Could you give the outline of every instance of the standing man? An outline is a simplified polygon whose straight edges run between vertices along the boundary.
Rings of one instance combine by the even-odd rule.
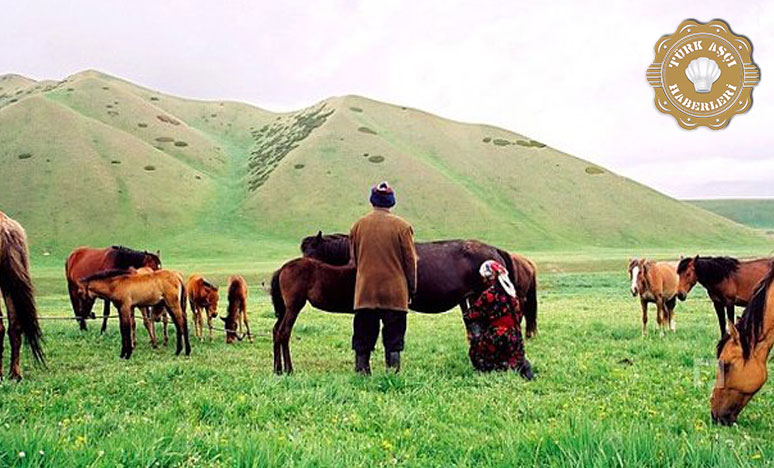
[[[352,258],[357,269],[354,302],[355,316],[353,322],[353,333],[352,346],[356,354],[355,372],[370,376],[370,355],[374,348],[378,337],[381,322],[386,364],[387,368],[398,372],[400,367],[400,353],[404,347],[408,306],[415,293],[416,283],[416,255],[412,226],[401,218],[389,212],[396,202],[394,192],[386,181],[371,189],[370,201],[374,210],[356,222],[350,230]]]

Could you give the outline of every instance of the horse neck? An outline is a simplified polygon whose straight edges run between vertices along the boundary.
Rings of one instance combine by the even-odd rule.
[[[766,304],[764,308],[764,316],[761,333],[761,337],[753,348],[752,354],[755,358],[760,360],[765,363],[774,345],[774,289],[770,286],[767,292]]]
[[[99,295],[110,297],[112,297],[115,295],[116,283],[115,278],[108,278],[106,279],[96,280],[89,282],[89,289],[90,289]]]

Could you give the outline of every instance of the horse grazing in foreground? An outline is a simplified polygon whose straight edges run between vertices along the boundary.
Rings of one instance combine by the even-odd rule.
[[[37,310],[30,276],[26,233],[19,223],[0,212],[0,291],[4,299],[8,316],[8,334],[11,347],[10,378],[21,381],[20,350],[23,335],[31,351],[34,359],[37,363],[45,364],[44,353],[41,344],[41,332],[38,321]],[[0,310],[0,380],[3,376],[2,367],[5,330],[2,318],[2,310]]]
[[[111,270],[127,270],[131,268],[137,269],[146,267],[155,270],[161,269],[160,252],[152,253],[134,250],[123,246],[112,246],[112,247],[97,249],[98,248],[81,247],[77,248],[69,255],[65,265],[65,271],[69,294],[75,317],[79,319],[80,330],[87,330],[86,319],[91,316],[94,303],[94,299],[78,296],[78,279],[92,275],[102,271]],[[110,311],[110,301],[104,301],[102,333],[105,332]]]
[[[464,269],[458,270],[452,267],[463,254],[465,240],[444,240],[446,241],[420,242],[415,243],[417,254],[417,297],[428,300],[424,303],[415,298],[411,306],[413,310],[421,312],[443,312],[461,304],[458,300],[458,291],[469,284],[470,272]],[[502,264],[508,269],[510,278],[516,288],[527,323],[526,332],[527,339],[537,334],[537,270],[535,264],[527,258],[517,254],[510,254],[501,249],[480,243],[492,255],[491,259],[502,259]],[[336,234],[324,235],[319,230],[317,235],[304,238],[301,244],[301,250],[304,257],[313,258],[334,265],[347,265],[350,261],[350,244],[348,234]],[[450,271],[451,278],[439,278],[439,270]],[[431,303],[437,299],[443,304],[439,307]],[[427,290],[428,294],[420,294]]]
[[[218,287],[205,279],[199,275],[190,275],[187,285],[188,298],[193,316],[195,329],[195,336],[204,341],[203,326],[203,316],[205,314],[209,330],[209,339],[213,340],[213,332],[212,319],[217,318],[217,310],[219,298]]]
[[[721,337],[726,331],[726,318],[724,314],[724,308],[730,324],[734,322],[734,305],[746,306],[750,300],[758,284],[769,270],[771,258],[764,258],[746,261],[742,261],[729,257],[697,257],[682,259],[678,265],[677,272],[679,276],[678,296],[681,300],[685,300],[688,294],[697,282],[705,287],[716,311]]]
[[[99,298],[110,301],[118,308],[122,341],[121,358],[130,359],[134,346],[134,335],[135,323],[132,308],[162,306],[170,315],[175,325],[177,334],[177,343],[176,354],[180,354],[184,342],[187,356],[190,351],[186,313],[186,293],[185,284],[180,273],[167,270],[159,270],[144,274],[136,274],[122,270],[109,270],[79,279],[79,294],[92,299]]]
[[[248,286],[244,278],[239,275],[229,276],[228,283],[228,299],[227,316],[221,319],[224,321],[226,330],[226,343],[232,343],[238,339],[243,339],[237,335],[237,328],[240,335],[242,335],[243,324],[246,331],[246,335],[249,341],[252,342],[252,338],[249,326],[249,322],[247,312],[247,304]]]
[[[308,257],[302,257],[288,262],[273,274],[271,285],[271,294],[277,320],[274,329],[274,369],[279,375],[283,370],[287,373],[293,372],[289,346],[290,335],[297,316],[307,302],[317,309],[329,312],[353,313],[356,269],[353,265],[333,265]],[[422,251],[418,251],[418,268],[417,291],[410,305],[412,310],[422,313],[438,313],[445,312],[456,306],[466,307],[465,302],[470,295],[480,294],[484,285],[477,270],[484,261],[493,259],[507,266],[509,272],[513,272],[512,257],[507,253],[475,240],[426,243]],[[452,263],[448,258],[456,258]]]
[[[639,295],[642,311],[642,334],[647,335],[648,303],[655,303],[657,307],[657,323],[661,334],[668,326],[673,332],[677,331],[674,316],[679,278],[674,265],[667,262],[656,262],[645,259],[630,259],[628,268],[629,278],[631,283],[630,290],[633,296]]]
[[[774,268],[770,268],[757,288],[745,310],[736,325],[731,323],[728,331],[717,344],[718,365],[715,385],[711,401],[711,415],[713,422],[730,425],[736,422],[739,414],[751,399],[767,381],[767,362],[774,340],[774,291],[771,284],[774,279]]]

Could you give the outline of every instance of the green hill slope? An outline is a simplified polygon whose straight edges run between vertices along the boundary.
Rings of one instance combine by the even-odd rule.
[[[193,101],[165,95],[98,72],[88,70],[58,82],[37,82],[15,75],[0,76],[0,171],[0,208],[26,225],[35,251],[63,254],[76,245],[118,243],[196,251],[216,255],[294,246],[299,237],[315,231],[345,231],[355,218],[368,210],[367,196],[370,185],[386,178],[397,188],[399,213],[414,223],[419,238],[476,237],[519,250],[569,249],[588,246],[625,248],[736,245],[757,245],[765,241],[755,232],[690,204],[682,203],[580,159],[564,154],[522,135],[489,126],[457,123],[414,109],[386,104],[355,96],[332,98],[299,112],[276,114],[242,103]]]
[[[774,199],[713,199],[709,200],[690,200],[689,203],[706,210],[710,211],[739,223],[753,228],[770,230],[774,229]]]

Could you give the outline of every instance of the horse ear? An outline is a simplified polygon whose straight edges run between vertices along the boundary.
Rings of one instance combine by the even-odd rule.
[[[221,316],[218,316],[224,323],[227,322],[227,319]]]
[[[731,338],[735,344],[739,344],[739,336],[738,331],[735,325],[736,324],[730,323],[729,326],[728,331]]]
[[[321,230],[318,230],[318,232],[316,238],[319,241],[323,240],[322,239],[323,234]]]
[[[158,249],[156,250],[156,254],[159,258],[161,255],[160,249]]]

